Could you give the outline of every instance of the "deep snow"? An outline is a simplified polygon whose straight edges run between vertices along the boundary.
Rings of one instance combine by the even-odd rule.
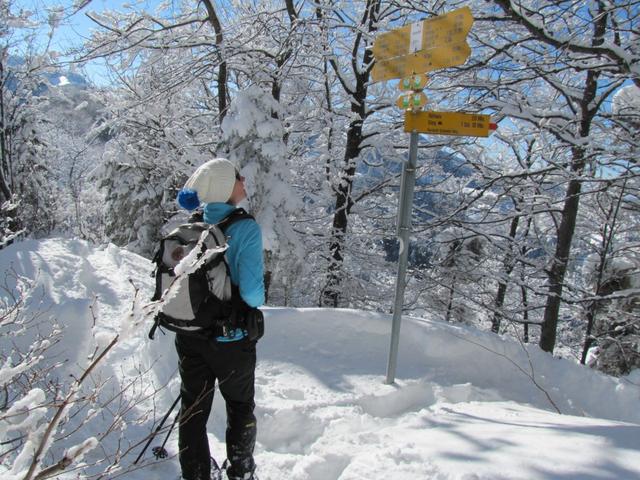
[[[391,326],[391,316],[355,310],[265,308],[266,336],[259,342],[256,393],[258,428],[256,458],[260,480],[555,479],[640,479],[640,371],[622,379],[611,378],[567,360],[554,358],[539,349],[464,326],[443,323],[432,319],[403,317],[396,385],[384,385]],[[141,449],[140,443],[172,403],[179,390],[172,334],[158,334],[153,342],[146,337],[148,325],[139,325],[137,313],[131,314],[134,286],[140,289],[139,298],[148,299],[152,287],[151,262],[112,245],[99,249],[79,240],[53,239],[18,243],[0,251],[0,267],[36,281],[27,310],[42,310],[42,332],[53,317],[65,326],[63,340],[50,351],[56,360],[68,360],[50,374],[63,380],[85,367],[97,346],[104,346],[118,333],[119,341],[91,379],[104,385],[98,402],[85,407],[75,418],[91,418],[86,427],[56,442],[44,466],[58,460],[62,451],[95,436],[101,444],[83,458],[87,464],[120,448],[122,468],[129,467]],[[140,467],[119,477],[133,480],[178,479],[179,469],[175,458],[155,462],[148,451]],[[209,425],[212,453],[223,461],[225,417],[222,400],[217,396]],[[69,470],[60,479],[82,478],[106,467]],[[2,479],[22,477],[6,461],[0,468]],[[166,447],[172,456],[177,450],[177,435],[172,434]],[[17,343],[25,347],[33,340],[29,331]],[[115,468],[104,478],[113,478],[123,472]],[[12,348],[4,338],[0,342],[2,349]],[[124,388],[126,396],[113,396]],[[122,412],[114,423],[113,412]]]

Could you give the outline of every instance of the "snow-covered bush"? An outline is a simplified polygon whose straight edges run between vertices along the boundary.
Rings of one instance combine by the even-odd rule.
[[[120,388],[101,372],[99,367],[119,338],[116,334],[95,333],[90,340],[75,338],[73,331],[53,317],[46,285],[40,279],[28,279],[9,269],[5,274],[0,293],[0,418],[0,477],[4,480],[34,480],[48,478],[64,470],[75,469],[82,472],[78,478],[86,478],[86,472],[116,471],[122,468],[118,463],[127,448],[119,445],[116,451],[97,447],[110,436],[124,435],[127,425],[136,424],[139,420],[128,415],[131,405],[135,405],[144,389],[132,388],[134,381],[126,388]],[[96,323],[94,305],[67,299],[63,308],[70,308],[70,317],[86,308]],[[73,318],[66,318],[65,322],[73,323]]]
[[[265,254],[265,270],[269,289],[271,279],[286,292],[287,286],[297,281],[303,252],[301,243],[293,229],[290,220],[301,204],[292,187],[292,177],[285,143],[283,139],[285,132],[281,121],[278,116],[280,107],[277,101],[258,86],[253,86],[244,91],[238,92],[222,124],[223,138],[229,157],[241,170],[246,179],[251,213],[255,216],[262,229]]]
[[[597,301],[593,335],[595,340],[595,344],[590,353],[590,365],[606,373],[617,376],[625,375],[636,369],[640,368],[640,297],[638,293],[640,285],[640,264],[630,259],[618,259],[607,264],[603,274],[604,281],[599,291],[600,296],[606,299]]]
[[[434,256],[434,262],[433,270],[440,275],[438,292],[431,301],[444,313],[445,320],[472,324],[477,319],[471,303],[465,299],[462,287],[468,287],[480,283],[482,277],[478,270],[484,256],[486,248],[484,239],[456,228],[450,228],[440,233],[436,238],[439,247]]]
[[[19,227],[18,219],[17,218],[20,202],[18,202],[9,200],[4,202],[0,206],[0,248],[4,248],[5,246],[9,245],[23,234],[24,230]]]

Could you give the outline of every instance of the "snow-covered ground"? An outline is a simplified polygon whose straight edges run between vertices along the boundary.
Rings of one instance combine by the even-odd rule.
[[[390,333],[391,316],[352,310],[271,308],[266,308],[266,335],[258,345],[257,394],[258,441],[255,455],[261,480],[556,479],[567,480],[640,479],[640,371],[622,379],[610,378],[567,360],[554,358],[539,349],[467,327],[427,319],[404,317],[402,327],[396,385],[384,385]],[[119,450],[121,466],[128,469],[143,446],[139,444],[169,408],[179,391],[172,334],[158,334],[153,342],[131,312],[134,286],[140,289],[140,298],[148,299],[152,287],[151,262],[113,246],[99,249],[77,240],[25,241],[0,251],[0,266],[37,281],[26,310],[41,309],[45,326],[53,317],[66,327],[63,340],[49,351],[63,364],[50,373],[63,380],[85,368],[97,347],[103,347],[118,333],[118,343],[90,378],[103,385],[98,399],[72,417],[45,459],[44,466],[59,460],[63,450],[95,436],[101,443],[83,458],[86,463]],[[138,467],[118,477],[133,480],[178,479],[179,471],[176,457],[157,462],[148,451]],[[217,396],[209,426],[212,454],[223,461],[225,416],[222,400]],[[22,478],[23,459],[10,464],[5,458],[0,470],[0,478]],[[58,479],[87,478],[85,471],[71,468]],[[176,431],[166,445],[171,456],[177,452]],[[80,418],[90,419],[80,432],[70,431]],[[29,331],[16,342],[23,349],[31,340]],[[115,478],[123,471],[110,470],[103,478]],[[0,436],[10,434],[0,419]],[[0,339],[2,351],[15,347]],[[87,467],[87,472],[103,471],[106,467]]]

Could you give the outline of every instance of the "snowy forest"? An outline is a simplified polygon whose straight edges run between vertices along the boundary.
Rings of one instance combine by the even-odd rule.
[[[398,81],[372,82],[373,42],[380,33],[469,6],[475,19],[467,39],[472,52],[465,64],[429,73],[427,110],[490,114],[499,128],[487,138],[421,135],[419,145],[408,270],[403,311],[406,315],[434,318],[517,340],[614,377],[625,377],[640,367],[640,4],[635,0],[420,0],[292,0],[226,1],[200,0],[133,1],[109,10],[93,8],[91,0],[71,0],[61,4],[0,0],[0,250],[24,241],[55,238],[80,239],[97,246],[112,245],[151,259],[165,222],[181,213],[174,198],[195,168],[215,156],[230,158],[247,179],[248,205],[264,233],[267,306],[348,308],[387,314],[392,310],[399,252],[396,227],[402,165],[408,157],[409,135],[403,131],[403,113],[396,105]],[[24,326],[18,294],[3,301],[0,328]],[[3,377],[0,413],[17,397],[16,375],[30,367],[24,362]],[[54,40],[80,15],[91,25],[88,35],[74,37],[61,51]],[[49,348],[45,341],[20,352],[24,359]],[[16,363],[10,352],[1,351],[0,364]],[[91,78],[94,65],[100,65],[101,82]],[[35,467],[28,478],[46,478]]]
[[[18,237],[76,236],[95,242],[110,242],[151,257],[164,222],[176,212],[175,195],[193,169],[214,155],[234,160],[248,180],[251,208],[265,232],[268,297],[270,305],[351,307],[388,311],[391,305],[398,248],[394,234],[401,161],[407,156],[408,136],[402,130],[402,115],[395,106],[396,86],[371,83],[372,43],[376,34],[465,5],[473,7],[475,22],[469,37],[472,55],[462,67],[434,72],[426,90],[432,105],[442,110],[491,113],[500,126],[490,140],[462,137],[425,136],[421,137],[405,310],[434,312],[451,322],[463,322],[527,337],[549,352],[557,350],[619,376],[640,365],[638,310],[639,229],[638,130],[640,123],[638,7],[634,2],[479,2],[286,2],[160,2],[155,10],[79,11],[83,1],[66,9],[50,7],[44,20],[41,12],[18,11],[10,0],[2,5],[1,177],[3,245]],[[69,52],[55,52],[34,35],[45,27],[51,37],[70,15],[88,15],[95,24],[91,36]],[[111,79],[109,87],[53,83],[49,80],[97,59],[105,60]]]

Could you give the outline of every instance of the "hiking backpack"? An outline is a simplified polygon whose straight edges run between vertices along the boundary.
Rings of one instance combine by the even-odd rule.
[[[156,328],[163,327],[177,333],[200,336],[226,335],[229,330],[238,326],[242,301],[236,287],[232,286],[229,274],[229,268],[224,257],[227,246],[227,238],[224,232],[231,224],[239,220],[253,217],[242,208],[238,208],[218,224],[210,224],[200,221],[180,225],[161,239],[159,247],[153,259],[156,266],[155,273],[156,286],[152,301],[156,301],[155,307],[154,324],[149,333],[149,338],[153,339]]]

